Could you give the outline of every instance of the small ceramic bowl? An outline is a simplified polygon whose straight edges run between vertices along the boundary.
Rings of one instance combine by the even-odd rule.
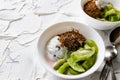
[[[38,45],[39,59],[43,66],[50,72],[56,76],[59,77],[67,79],[76,79],[85,77],[91,74],[97,70],[100,66],[104,59],[104,55],[105,47],[104,43],[100,35],[92,28],[88,26],[81,23],[75,22],[60,22],[62,23],[58,23],[50,26],[42,32],[38,41]],[[53,63],[51,62],[50,61],[50,60],[46,58],[46,55],[48,55],[46,52],[46,48],[47,44],[50,39],[58,34],[63,33],[67,31],[71,31],[72,30],[75,29],[79,31],[83,36],[85,36],[86,39],[90,39],[95,41],[97,45],[99,50],[98,53],[97,58],[95,63],[90,69],[83,73],[76,75],[66,75],[58,73],[57,71],[53,69],[53,65],[49,63]]]
[[[81,12],[84,17],[84,21],[87,22],[88,25],[92,25],[90,26],[92,27],[99,30],[107,30],[111,29],[117,25],[120,25],[120,21],[113,22],[105,21],[101,21],[91,17],[85,13],[83,9],[85,4],[90,0],[81,0],[80,5],[81,11],[83,12]],[[119,6],[120,0],[108,0],[109,2],[113,4],[113,5],[116,9],[120,10],[120,4]]]

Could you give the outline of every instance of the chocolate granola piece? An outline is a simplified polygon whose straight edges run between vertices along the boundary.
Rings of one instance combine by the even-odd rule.
[[[87,2],[84,6],[84,10],[86,13],[87,14],[92,17],[95,18],[100,18],[101,17],[101,13],[102,13],[101,9],[97,6],[96,5],[94,0],[91,0]]]
[[[61,46],[64,46],[68,48],[68,50],[73,51],[79,50],[77,49],[81,47],[79,46],[82,46],[85,40],[86,40],[84,36],[77,31],[79,30],[71,30],[73,31],[69,31],[58,35],[59,37],[59,39],[57,39],[61,42]]]

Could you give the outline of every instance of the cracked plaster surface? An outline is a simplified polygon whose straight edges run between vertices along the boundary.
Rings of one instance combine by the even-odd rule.
[[[58,78],[51,74],[46,71],[39,61],[38,53],[37,51],[37,47],[36,47],[39,36],[44,29],[48,27],[46,26],[53,24],[57,22],[66,21],[78,21],[84,23],[85,23],[81,15],[80,14],[79,6],[80,0],[0,0],[0,80],[66,80]],[[101,68],[93,74],[81,80],[98,80],[101,69]],[[114,67],[117,78],[119,79],[120,71],[119,65],[120,63],[119,56],[114,60],[114,64],[118,66],[116,66]],[[108,36],[106,32],[100,31],[98,31],[103,38],[104,40]],[[12,38],[6,38],[8,39],[5,38],[10,36],[14,38],[10,39]],[[77,7],[76,8],[76,9],[73,8]]]

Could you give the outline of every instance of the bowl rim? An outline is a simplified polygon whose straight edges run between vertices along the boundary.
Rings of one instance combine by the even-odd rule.
[[[80,1],[80,6],[82,11],[84,14],[85,15],[93,20],[95,20],[99,22],[108,23],[112,24],[113,23],[120,23],[120,21],[111,22],[109,21],[104,21],[96,19],[88,15],[83,9],[83,7],[89,0],[82,6],[82,1],[85,1],[83,0]]]
[[[55,71],[49,67],[48,68],[48,64],[44,64],[47,62],[45,62],[43,57],[41,55],[40,57],[39,47],[38,47],[40,42],[41,41],[39,41],[41,37],[44,33],[45,31],[50,29],[51,28],[55,25],[59,24],[63,23],[61,24],[66,23],[75,23],[76,25],[76,23],[81,25],[81,24],[87,27],[89,27],[89,29],[91,29],[93,31],[101,38],[102,42],[101,44],[104,44],[102,45],[103,49],[103,53],[105,52],[105,45],[103,40],[99,33],[93,28],[88,26],[89,25],[86,25],[83,23],[75,21],[61,21],[63,22],[58,22],[54,24],[51,25],[43,30],[39,38],[37,46],[39,57],[40,60],[42,65],[44,66],[46,70],[47,70],[51,73],[58,77],[60,77],[66,79],[77,79],[86,77],[93,73],[99,68],[102,63],[104,59],[104,54],[103,54],[103,58],[101,58],[101,60],[98,66],[97,64],[95,69],[94,67],[94,70],[90,70],[92,71],[90,72],[86,75],[81,76],[81,74],[79,75],[67,75],[61,74]],[[91,67],[92,68],[94,65]],[[86,70],[86,72],[87,72],[87,71]],[[83,73],[82,72],[82,74],[83,74]]]

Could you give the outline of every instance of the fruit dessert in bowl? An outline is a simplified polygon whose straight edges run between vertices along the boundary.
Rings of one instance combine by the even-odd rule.
[[[100,0],[103,2],[99,3],[99,5],[95,2],[98,0],[81,0],[80,7],[82,11],[82,15],[84,15],[84,20],[87,21],[88,25],[91,25],[93,28],[101,30],[105,30],[112,29],[114,26],[119,25],[120,25],[120,5],[117,3],[120,3],[120,0]]]
[[[53,74],[59,77],[67,79],[76,79],[85,77],[91,74],[97,70],[103,61],[104,60],[104,56],[105,46],[103,41],[100,35],[92,28],[91,27],[81,23],[77,22],[63,22],[59,23],[52,25],[43,31],[39,38],[38,45],[39,57],[40,61],[47,70]]]

